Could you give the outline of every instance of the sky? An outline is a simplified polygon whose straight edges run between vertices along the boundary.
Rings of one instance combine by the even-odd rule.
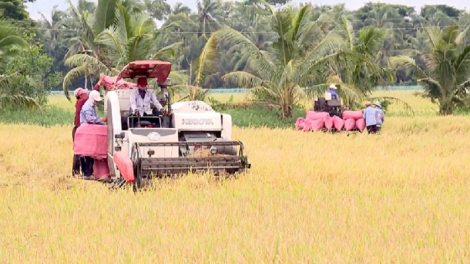
[[[346,2],[346,8],[353,10],[357,9],[364,5],[367,2],[379,2],[412,6],[414,6],[418,12],[423,5],[447,4],[456,8],[470,10],[470,0],[416,0],[412,1],[408,0],[385,0],[381,1],[365,0],[355,0],[351,1],[341,0],[319,0],[315,1],[299,0],[292,0],[295,4],[309,2],[318,5],[333,5]],[[59,10],[64,10],[68,8],[68,4],[67,0],[36,0],[36,2],[28,4],[28,8],[27,9],[33,19],[37,19],[40,18],[39,12],[43,13],[46,17],[50,18],[50,14],[53,6],[57,5]],[[197,6],[197,0],[166,0],[172,7],[178,2],[182,2],[187,6],[195,10]],[[76,0],[71,0],[75,3],[79,2]]]

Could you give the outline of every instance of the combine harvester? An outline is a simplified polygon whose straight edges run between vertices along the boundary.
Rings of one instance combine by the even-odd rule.
[[[363,117],[363,111],[350,111],[345,109],[341,104],[341,100],[338,99],[332,100],[331,95],[327,92],[324,97],[321,97],[314,101],[314,106],[313,110],[307,110],[305,118],[298,117],[295,126],[297,130],[301,130],[305,132],[312,131],[329,131],[334,132],[349,131],[358,131],[362,133],[366,126]]]
[[[196,172],[204,172],[211,171],[217,174],[235,174],[244,172],[251,167],[243,142],[232,140],[232,120],[230,115],[216,112],[207,103],[200,101],[190,101],[171,104],[168,89],[170,82],[169,76],[171,69],[171,63],[152,60],[148,61],[134,61],[125,66],[114,81],[113,86],[108,86],[106,90],[104,107],[107,117],[107,126],[84,124],[76,131],[76,141],[81,143],[73,145],[76,154],[95,157],[95,171],[102,175],[94,175],[105,177],[109,175],[110,179],[116,186],[121,187],[127,183],[133,183],[135,191],[143,182],[155,177],[171,176]],[[135,87],[132,83],[121,81],[125,79],[132,79],[142,77],[156,79],[163,98],[159,99],[163,106],[169,107],[166,111],[155,116],[135,116],[129,113],[130,107],[129,98]],[[103,169],[99,165],[107,162],[107,166]]]

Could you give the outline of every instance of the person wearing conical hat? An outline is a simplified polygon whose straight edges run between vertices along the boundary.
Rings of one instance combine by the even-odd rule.
[[[379,132],[380,131],[384,121],[384,113],[382,109],[381,103],[378,101],[377,100],[374,104],[375,110],[376,110],[377,132]]]
[[[368,134],[375,134],[377,129],[376,111],[375,110],[371,105],[371,103],[370,101],[366,101],[365,103],[366,109],[364,109],[363,114],[363,118],[365,119],[367,131],[368,131]]]

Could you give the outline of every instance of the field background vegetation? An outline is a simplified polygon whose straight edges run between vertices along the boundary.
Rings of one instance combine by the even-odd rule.
[[[414,96],[408,91],[380,92],[380,94],[399,97],[415,109],[415,116],[403,114],[400,107],[392,105],[387,113],[382,134],[372,136],[356,133],[331,134],[319,132],[306,133],[293,130],[295,120],[280,128],[269,127],[278,120],[276,113],[252,109],[227,109],[234,117],[233,138],[245,141],[253,169],[238,178],[217,182],[209,175],[192,175],[176,180],[161,180],[156,182],[155,189],[136,194],[127,190],[111,192],[101,183],[71,179],[70,175],[73,151],[71,134],[74,104],[59,96],[51,97],[45,113],[36,115],[19,112],[9,117],[2,114],[0,120],[0,263],[227,263],[466,263],[470,259],[469,208],[470,203],[468,173],[470,165],[467,161],[470,147],[470,120],[465,116],[436,116],[436,108],[428,101]],[[221,102],[229,100],[230,95],[211,95]],[[244,101],[245,97],[237,93],[233,101]],[[297,109],[297,116],[305,116],[305,109]],[[311,102],[305,102],[305,108],[311,108]]]

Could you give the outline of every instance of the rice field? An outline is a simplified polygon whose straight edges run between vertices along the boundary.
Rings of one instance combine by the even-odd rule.
[[[438,117],[433,114],[434,105],[425,100],[412,96],[410,92],[381,92],[386,95],[399,97],[411,104],[417,113],[414,117],[401,115],[399,109],[392,108],[385,120],[382,135],[305,133],[291,129],[233,128],[233,138],[245,141],[253,169],[236,179],[216,181],[209,175],[189,175],[183,179],[158,181],[154,190],[136,194],[129,191],[110,192],[101,183],[75,180],[70,177],[72,158],[71,126],[44,127],[28,125],[0,125],[0,263],[470,263],[470,200],[469,191],[470,119],[466,116]],[[53,97],[50,102],[69,112],[74,106],[61,97]],[[229,100],[224,94],[219,100]]]

